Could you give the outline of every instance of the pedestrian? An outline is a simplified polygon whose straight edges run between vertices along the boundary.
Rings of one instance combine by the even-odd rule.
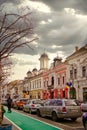
[[[85,129],[86,130],[87,130],[87,112],[85,112],[84,114],[83,112],[82,121],[83,125]]]
[[[8,112],[11,112],[12,102],[12,100],[9,94],[7,101]]]

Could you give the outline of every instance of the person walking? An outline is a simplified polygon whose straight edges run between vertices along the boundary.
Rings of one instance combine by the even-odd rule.
[[[7,102],[8,112],[11,112],[12,102],[12,98],[11,100],[10,94],[7,100]]]

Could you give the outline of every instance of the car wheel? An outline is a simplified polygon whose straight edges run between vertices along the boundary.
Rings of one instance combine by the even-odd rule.
[[[25,111],[24,106],[23,108],[24,113]]]
[[[71,118],[72,121],[76,121],[78,119],[76,118]]]
[[[31,108],[29,108],[29,113],[32,114]]]
[[[16,109],[19,110],[19,108],[20,107],[16,106]]]
[[[53,121],[57,121],[58,119],[56,112],[53,112],[52,115],[52,119]]]
[[[41,117],[39,116],[41,116],[40,112],[41,111],[37,109],[37,116]]]

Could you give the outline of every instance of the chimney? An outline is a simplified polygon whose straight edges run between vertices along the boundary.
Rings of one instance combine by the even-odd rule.
[[[75,51],[76,53],[79,49],[77,45],[75,48]]]

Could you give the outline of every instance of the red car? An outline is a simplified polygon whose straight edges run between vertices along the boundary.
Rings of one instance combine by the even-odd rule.
[[[19,109],[23,109],[23,105],[25,105],[28,100],[27,98],[21,98],[17,100],[14,102],[14,108]]]

